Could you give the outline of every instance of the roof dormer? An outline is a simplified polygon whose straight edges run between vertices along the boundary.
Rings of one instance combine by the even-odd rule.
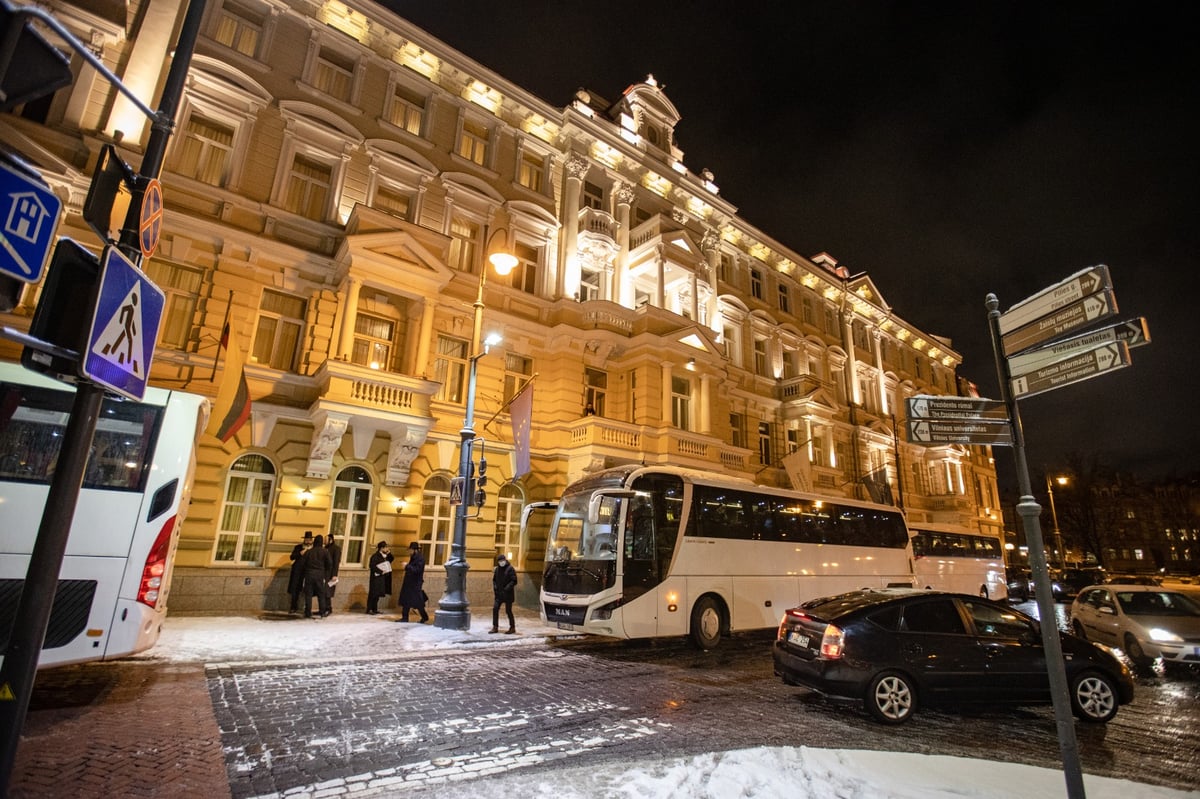
[[[635,135],[648,146],[677,161],[681,160],[683,154],[674,144],[674,129],[680,118],[678,111],[664,93],[663,86],[652,75],[648,75],[645,81],[631,85],[625,90],[621,99],[610,111],[624,132]]]

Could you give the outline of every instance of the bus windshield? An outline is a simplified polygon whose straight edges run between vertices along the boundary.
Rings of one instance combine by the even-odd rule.
[[[577,594],[594,593],[615,585],[619,522],[624,498],[604,495],[597,497],[594,522],[589,520],[593,496],[592,492],[580,492],[562,497],[547,543],[544,589],[554,593]]]

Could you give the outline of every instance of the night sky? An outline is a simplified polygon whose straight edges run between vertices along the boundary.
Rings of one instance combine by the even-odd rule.
[[[1197,77],[1200,73],[1200,25],[1190,3],[1116,2],[707,2],[472,2],[392,0],[390,7],[470,57],[557,107],[566,106],[580,86],[610,100],[651,72],[682,115],[675,138],[691,171],[712,170],[722,198],[737,206],[742,218],[805,256],[827,251],[854,272],[866,271],[898,315],[928,332],[947,337],[965,358],[960,371],[985,397],[1000,397],[985,308],[986,294],[997,294],[1001,310],[1098,262],[1109,265],[1120,313],[1115,319],[1147,317],[1153,343],[1133,350],[1131,367],[1024,400],[1020,409],[1035,486],[1043,470],[1059,471],[1079,456],[1151,478],[1200,471],[1200,438],[1194,405],[1200,370],[1195,339],[1200,331],[1200,175]],[[1012,489],[1012,451],[997,447],[1002,479]]]

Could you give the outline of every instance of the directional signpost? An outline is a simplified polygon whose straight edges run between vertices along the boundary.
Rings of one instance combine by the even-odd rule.
[[[1064,280],[1037,293],[1016,304],[1000,317],[1000,332],[1006,335],[1023,326],[1050,314],[1087,296],[1112,288],[1108,267],[1104,265],[1096,265],[1080,271]]]
[[[43,183],[0,160],[0,271],[25,282],[34,283],[39,281],[52,245],[62,203]]]
[[[1128,347],[1124,342],[1114,342],[1096,347],[1081,354],[1022,375],[1012,378],[1012,390],[1015,397],[1020,398],[1037,394],[1076,383],[1128,366],[1130,362]]]
[[[1115,297],[1110,290],[1105,289],[1063,307],[1014,331],[1003,336],[1002,341],[1005,354],[1010,356],[1038,345],[1052,341],[1116,314],[1117,310]]]
[[[910,443],[937,444],[958,444],[974,446],[1008,446],[1012,444],[1012,430],[1008,422],[1007,410],[1003,402],[986,398],[928,395],[918,395],[907,399],[907,438]]]
[[[1122,342],[1129,348],[1146,345],[1150,340],[1148,327],[1143,317],[1121,322],[1087,333],[1053,343],[1022,354],[1012,356],[1008,360],[1010,372],[1014,377],[1030,374],[1102,346]]]

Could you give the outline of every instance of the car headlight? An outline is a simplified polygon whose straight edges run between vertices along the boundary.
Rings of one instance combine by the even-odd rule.
[[[1148,637],[1152,640],[1159,643],[1183,643],[1182,637],[1170,631],[1159,628],[1152,628],[1148,630]]]

